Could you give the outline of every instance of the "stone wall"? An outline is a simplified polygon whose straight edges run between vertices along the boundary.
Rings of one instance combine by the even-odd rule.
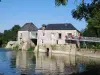
[[[18,46],[18,41],[9,41],[6,46],[5,48],[13,49],[14,47]]]
[[[100,50],[98,49],[99,50],[93,49],[78,49],[76,46],[76,44],[69,44],[71,45],[67,44],[65,45],[38,45],[38,49],[36,49],[40,52],[47,52],[47,48],[49,48],[49,54],[55,53],[60,54],[69,54],[82,56],[91,57],[95,57],[100,58]]]
[[[47,47],[49,50],[49,54],[50,52],[53,53],[61,53],[70,54],[68,53],[75,54],[76,52],[76,48],[77,50],[76,45],[77,44],[72,44],[58,45],[54,44],[56,45],[51,45],[47,44],[49,45],[38,45],[38,48],[39,52],[47,52]]]

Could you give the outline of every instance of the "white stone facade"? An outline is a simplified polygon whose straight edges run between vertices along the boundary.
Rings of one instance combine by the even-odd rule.
[[[18,42],[20,43],[22,41],[29,41],[31,39],[37,39],[37,31],[18,31]]]
[[[52,44],[50,45],[59,44],[66,44],[65,40],[66,38],[66,36],[69,36],[67,35],[71,33],[73,36],[78,36],[79,34],[80,33],[76,30],[38,30],[37,43],[38,45],[47,44]]]

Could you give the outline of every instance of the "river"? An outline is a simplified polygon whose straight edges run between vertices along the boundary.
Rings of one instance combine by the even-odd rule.
[[[79,56],[69,55],[59,54],[55,54],[49,55],[45,53],[37,53],[22,51],[14,51],[2,49],[0,49],[0,75],[73,75],[82,73],[86,71],[90,71],[92,73],[91,75],[94,73],[96,73],[93,75],[99,75],[100,73],[99,71],[100,67],[100,59],[98,58],[94,58]]]

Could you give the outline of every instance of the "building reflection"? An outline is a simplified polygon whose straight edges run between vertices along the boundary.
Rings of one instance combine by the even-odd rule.
[[[97,64],[99,64],[100,62],[99,58],[98,61],[96,58],[96,60],[91,58],[91,59],[86,57],[82,57],[73,55],[56,54],[49,55],[45,53],[36,53],[34,54],[33,52],[19,51],[18,50],[16,57],[16,68],[17,68],[19,73],[21,74],[32,75],[36,74],[37,75],[49,75],[47,74],[52,75],[67,75],[79,72],[79,73],[85,71],[90,64],[90,62]],[[96,62],[96,63],[94,62],[95,60]]]
[[[35,68],[36,60],[34,55],[33,52],[21,51],[20,50],[17,54],[16,59],[16,67],[18,71],[21,75],[25,74],[26,75],[33,75],[31,74],[35,73]]]
[[[36,73],[41,73],[45,75],[50,74],[52,75],[55,74],[53,75],[58,74],[70,74],[74,72],[76,72],[76,66],[75,68],[76,65],[75,60],[75,56],[65,55],[57,54],[53,54],[55,55],[49,56],[47,58],[46,54],[42,53],[39,53],[39,56],[36,56]]]

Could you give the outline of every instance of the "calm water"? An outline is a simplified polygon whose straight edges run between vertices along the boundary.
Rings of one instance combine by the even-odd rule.
[[[66,55],[56,54],[48,55],[44,53],[40,53],[36,54],[36,53],[34,54],[33,52],[19,51],[18,52],[14,51],[9,51],[2,49],[0,49],[0,73],[6,75],[22,75],[20,74],[25,75],[23,74],[32,75],[71,75],[69,74],[73,75],[81,73],[85,71],[89,71],[93,74],[92,72],[94,71],[95,74],[93,75],[96,75],[96,73],[100,74],[99,72],[100,64],[100,59],[85,57]],[[90,75],[89,73],[88,75]]]

